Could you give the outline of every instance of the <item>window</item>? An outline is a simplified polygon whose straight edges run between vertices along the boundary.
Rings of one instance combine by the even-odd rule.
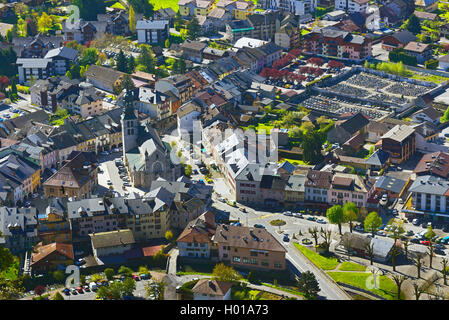
[[[261,265],[265,267],[268,267],[269,265],[268,261],[265,260],[261,262]]]
[[[239,262],[240,264],[240,257],[237,256],[233,256],[233,262]]]
[[[283,267],[282,263],[276,261],[275,263],[274,261],[274,267],[277,268],[282,268]]]
[[[248,258],[244,257],[243,259],[243,263],[247,263],[248,264],[250,262]]]

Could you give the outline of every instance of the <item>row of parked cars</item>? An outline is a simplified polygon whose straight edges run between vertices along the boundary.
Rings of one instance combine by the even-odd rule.
[[[289,211],[285,211],[282,215],[305,219],[310,221],[314,221],[318,223],[325,224],[328,222],[323,218],[316,218],[316,217],[311,215],[309,216],[305,216],[301,213],[297,213]]]
[[[96,282],[93,281],[77,287],[75,288],[66,288],[62,290],[62,293],[68,296],[72,294],[73,295],[82,294],[88,292],[96,292],[100,286],[108,286],[115,281],[122,281],[126,279],[125,275],[120,277],[114,280],[110,280],[110,281],[104,279]],[[146,280],[150,279],[149,275],[147,274],[142,274],[138,275],[132,275],[132,277],[135,281]]]

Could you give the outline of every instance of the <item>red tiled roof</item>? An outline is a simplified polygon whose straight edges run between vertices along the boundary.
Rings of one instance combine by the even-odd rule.
[[[149,256],[153,256],[162,249],[162,245],[154,245],[156,246],[142,247],[143,256],[144,255],[145,257]]]

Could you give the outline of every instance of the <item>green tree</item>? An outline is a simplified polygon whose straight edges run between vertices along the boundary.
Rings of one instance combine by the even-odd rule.
[[[421,31],[421,25],[419,20],[413,13],[406,22],[404,26],[405,28],[406,29],[415,35],[420,33]]]
[[[447,285],[447,281],[448,267],[448,260],[445,258],[443,258],[441,262],[442,268],[441,272],[443,276],[444,285]]]
[[[374,237],[375,234],[379,228],[382,224],[382,219],[379,217],[377,212],[370,212],[366,217],[364,221],[364,229],[369,232],[371,232]]]
[[[54,271],[52,275],[54,279],[57,283],[59,283],[63,282],[66,276],[65,275],[64,271],[60,270],[56,270],[58,271]]]
[[[116,66],[118,71],[125,72],[126,74],[127,70],[127,59],[124,54],[123,50],[120,50],[118,55],[117,58],[117,64]]]
[[[308,231],[312,238],[314,239],[315,243],[315,247],[319,246],[318,245],[319,232],[318,227],[314,226],[313,228],[309,228]]]
[[[135,67],[135,58],[132,56],[130,56],[127,62],[127,73],[130,74],[134,73]]]
[[[82,66],[88,66],[94,64],[95,64],[98,59],[98,52],[96,48],[86,48],[81,55],[79,60],[79,64]]]
[[[105,1],[103,0],[72,0],[72,4],[76,6],[80,9],[80,14],[81,18],[87,21],[94,21],[97,19],[97,15],[99,14],[103,14],[106,12],[106,8]]]
[[[104,273],[107,279],[109,280],[113,280],[115,273],[114,269],[112,268],[106,268],[104,271]]]
[[[136,29],[136,22],[135,13],[132,5],[130,5],[129,8],[129,26],[131,33],[135,33]]]
[[[190,40],[196,40],[199,36],[201,32],[201,27],[199,24],[198,20],[195,15],[188,23],[187,26],[187,38]]]
[[[365,245],[365,249],[370,259],[370,265],[373,265],[374,251],[374,245],[370,243],[368,243]]]
[[[122,298],[124,296],[132,296],[134,291],[136,288],[136,283],[134,279],[130,278],[126,278],[121,284],[122,284],[121,289],[122,293],[121,291]]]
[[[140,71],[148,72],[150,73],[154,73],[155,69],[156,61],[154,54],[151,49],[152,48],[147,45],[143,45],[140,47],[141,51],[137,59],[138,67]]]
[[[53,22],[51,16],[47,15],[44,11],[38,19],[38,31],[42,33],[47,33],[48,30],[53,27]]]
[[[190,165],[186,165],[184,169],[184,172],[187,177],[190,177],[192,174],[192,166]]]
[[[165,237],[167,241],[172,241],[174,236],[172,231],[171,230],[167,230],[165,234]]]
[[[234,270],[232,266],[227,266],[222,263],[218,263],[220,264],[216,264],[213,270],[212,274],[212,278],[218,281],[229,281],[231,282],[239,280],[240,278],[239,274]]]
[[[63,296],[59,293],[61,292],[56,292],[51,300],[64,300]]]
[[[170,41],[171,40],[167,39],[165,41],[165,48],[170,48],[170,44],[171,46],[170,42]]]
[[[444,113],[442,117],[440,117],[440,122],[443,123],[448,121],[449,119],[449,106]]]
[[[128,0],[128,3],[134,8],[135,12],[143,14],[146,18],[149,18],[153,16],[154,10],[153,5],[147,0]]]
[[[164,282],[160,282],[156,281],[155,282],[149,283],[148,282],[145,288],[147,296],[147,297],[151,297],[155,300],[164,300],[164,293],[166,284]]]
[[[339,205],[335,205],[333,206],[327,210],[326,215],[326,216],[330,223],[339,225],[338,226],[340,235],[342,234],[341,228],[341,224],[345,221],[345,218],[342,207]]]
[[[124,275],[130,277],[131,277],[133,272],[131,268],[124,266],[120,266],[119,270],[118,271],[119,274]]]
[[[306,271],[301,274],[301,278],[300,276],[297,281],[297,286],[299,290],[309,296],[316,297],[318,293],[320,290],[319,284],[314,274],[310,271]]]
[[[345,222],[349,222],[350,230],[351,234],[352,232],[353,226],[352,222],[357,220],[359,210],[355,204],[355,203],[348,201],[350,202],[345,203],[343,207],[344,218]]]
[[[24,290],[22,286],[22,282],[19,280],[7,280],[0,277],[0,300],[15,300],[20,298],[21,294],[23,294]]]
[[[302,145],[303,153],[303,160],[310,163],[315,164],[321,162],[323,158],[321,151],[322,145],[322,138],[319,132],[315,131],[313,131],[304,136],[303,137]]]
[[[427,229],[427,231],[425,235],[426,239],[430,240],[436,236],[436,235],[431,226],[428,226]]]

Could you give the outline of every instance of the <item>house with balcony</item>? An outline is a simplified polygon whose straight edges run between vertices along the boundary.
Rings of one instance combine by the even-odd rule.
[[[411,158],[415,154],[416,150],[416,136],[414,128],[406,125],[397,125],[382,136],[380,141],[376,144],[380,146],[380,149],[390,154],[390,159],[392,163],[399,164]]]
[[[1,232],[4,246],[10,250],[12,254],[16,255],[21,254],[28,250],[31,250],[38,239],[37,228],[38,222],[37,213],[37,209],[33,207],[26,208],[10,207],[0,207],[0,234]]]
[[[333,174],[332,182],[330,188],[328,192],[328,203],[331,205],[339,205],[343,206],[346,202],[351,202],[355,203],[357,207],[361,208],[366,207],[366,201],[368,197],[368,193],[371,188],[369,188],[364,178],[354,174],[338,173]]]
[[[37,229],[39,239],[43,242],[44,245],[56,242],[59,243],[70,243],[72,239],[70,224],[66,214],[66,207],[59,198],[52,198],[49,204],[46,209],[45,214],[38,215],[38,219],[39,223]]]

